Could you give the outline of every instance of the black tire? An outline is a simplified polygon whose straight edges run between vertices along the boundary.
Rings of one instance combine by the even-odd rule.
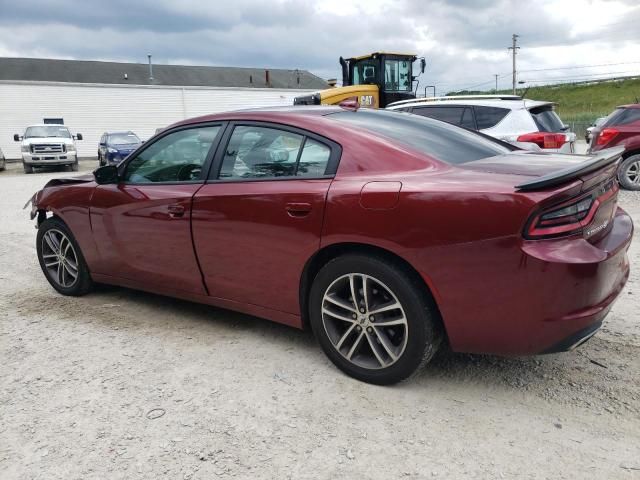
[[[92,290],[93,286],[93,282],[87,265],[79,246],[72,233],[63,221],[55,217],[46,220],[39,226],[36,241],[38,259],[42,270],[47,280],[55,290],[64,295],[71,296],[82,296]],[[76,277],[74,281],[69,281],[64,285],[55,278],[55,275],[45,262],[45,255],[50,255],[49,247],[44,236],[49,232],[55,235],[59,233],[63,234],[69,241],[75,255],[76,271]],[[67,280],[71,279],[71,274],[67,274]],[[63,269],[63,278],[66,273]],[[69,272],[69,266],[66,271]]]
[[[361,381],[381,385],[393,384],[406,379],[414,374],[434,356],[441,342],[442,336],[437,308],[423,284],[404,268],[391,261],[381,257],[356,254],[349,254],[333,259],[320,270],[315,278],[311,289],[309,303],[309,316],[312,329],[326,355],[340,369],[347,374]],[[372,339],[376,339],[380,352],[385,353],[379,332],[380,326],[368,322],[364,317],[368,318],[370,305],[366,305],[367,312],[353,322],[355,329],[350,335],[360,336],[368,341],[352,342],[359,345],[352,361],[338,350],[328,331],[334,323],[345,325],[344,330],[332,333],[334,338],[345,336],[351,325],[348,321],[344,323],[334,322],[330,316],[326,327],[323,318],[323,308],[335,305],[324,300],[325,294],[341,282],[349,274],[369,277],[368,282],[374,282],[374,289],[370,293],[376,294],[375,281],[379,282],[378,287],[386,288],[401,306],[401,313],[407,324],[401,327],[403,331],[385,336],[387,342],[391,339],[399,339],[397,346],[404,345],[403,350],[397,354],[397,359],[385,367],[378,356],[374,355]],[[372,361],[378,358],[378,365],[361,366],[368,358]],[[362,288],[355,295],[362,297]],[[380,307],[371,307],[371,313]],[[377,335],[369,335],[370,330]],[[343,350],[348,342],[344,341]],[[360,313],[351,313],[353,317]],[[391,362],[393,357],[387,359]]]
[[[105,163],[101,155],[102,154],[98,154],[99,166],[104,166],[105,164]]]
[[[628,157],[621,163],[618,169],[618,179],[623,188],[630,190],[640,190],[640,154],[636,154]]]
[[[33,173],[33,166],[27,164],[23,162],[24,173],[26,174],[30,174]]]
[[[77,172],[79,169],[79,165],[77,160],[76,162],[70,165],[71,172],[72,171]]]

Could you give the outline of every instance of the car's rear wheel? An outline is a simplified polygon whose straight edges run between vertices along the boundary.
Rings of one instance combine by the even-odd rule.
[[[63,295],[78,296],[86,294],[91,290],[93,283],[88,268],[78,244],[67,226],[60,220],[54,217],[46,220],[39,226],[37,237],[37,254],[42,271],[53,288]]]
[[[436,309],[422,284],[403,268],[383,258],[353,254],[339,257],[331,261],[320,270],[315,279],[310,294],[310,319],[312,328],[325,353],[335,365],[349,375],[362,381],[382,385],[395,383],[406,379],[432,358],[440,343],[441,336]]]
[[[618,172],[619,181],[623,188],[630,190],[640,190],[640,154],[633,155],[625,159],[620,165]]]

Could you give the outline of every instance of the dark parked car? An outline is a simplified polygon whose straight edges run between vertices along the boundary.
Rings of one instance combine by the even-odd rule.
[[[581,344],[597,331],[630,274],[627,253],[633,230],[631,218],[617,206],[616,167],[622,148],[604,151],[593,157],[528,152],[446,123],[416,115],[387,111],[301,106],[211,115],[178,123],[162,131],[120,164],[98,168],[92,176],[52,180],[32,198],[32,218],[38,218],[37,254],[46,279],[62,295],[88,294],[95,282],[124,286],[228,308],[297,327],[312,329],[329,358],[349,376],[384,385],[405,379],[431,358],[443,340],[455,351],[515,355],[564,351]]]
[[[130,131],[125,132],[106,132],[101,136],[98,151],[98,158],[100,166],[111,164],[116,164],[121,161],[142,144],[142,142],[134,132]]]
[[[624,147],[623,159],[618,170],[618,179],[623,187],[630,190],[640,190],[640,104],[622,105],[612,112],[601,125],[593,129],[589,153],[593,153],[616,146]]]

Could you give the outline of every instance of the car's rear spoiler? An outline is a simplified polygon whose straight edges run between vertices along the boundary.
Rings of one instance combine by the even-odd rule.
[[[618,161],[625,149],[624,147],[612,147],[601,151],[575,166],[548,174],[520,184],[515,187],[518,191],[531,191],[556,186],[567,182],[568,181],[603,168]]]

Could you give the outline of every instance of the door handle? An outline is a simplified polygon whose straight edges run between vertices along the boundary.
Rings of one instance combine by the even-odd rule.
[[[308,203],[287,203],[285,208],[289,216],[294,217],[305,217],[310,213],[312,209],[312,205]]]
[[[175,218],[181,217],[185,214],[185,209],[183,205],[179,204],[173,204],[168,206],[168,210],[170,217]]]

